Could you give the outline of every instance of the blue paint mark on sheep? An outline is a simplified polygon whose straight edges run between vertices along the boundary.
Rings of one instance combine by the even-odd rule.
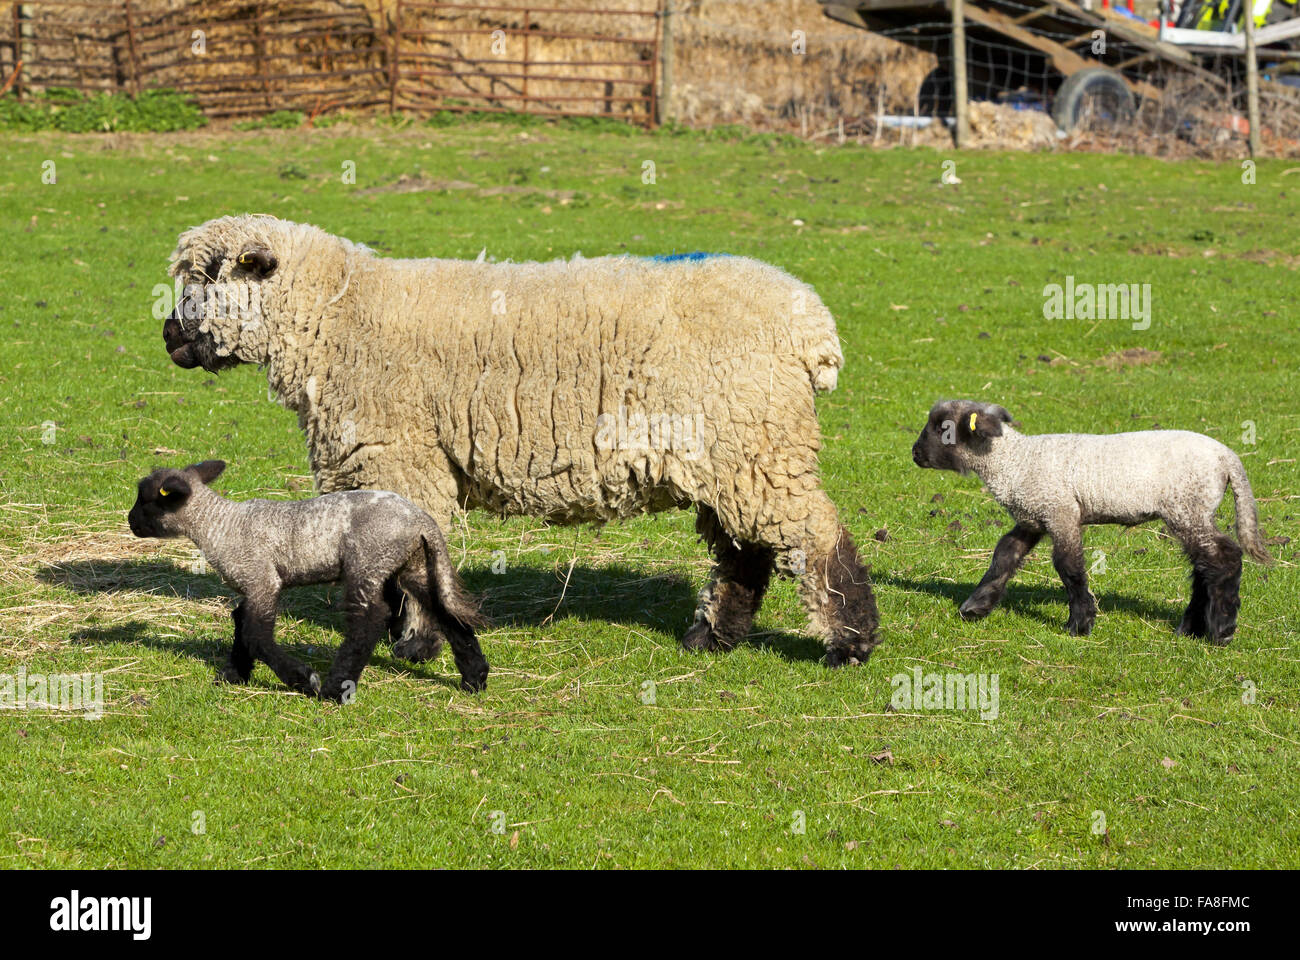
[[[730,254],[697,251],[688,253],[659,254],[645,258],[654,262],[661,263],[692,262],[700,262],[708,259],[731,256]]]

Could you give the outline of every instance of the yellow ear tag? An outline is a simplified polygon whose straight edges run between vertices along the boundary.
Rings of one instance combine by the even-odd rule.
[[[159,496],[165,496],[169,495],[169,491],[164,488],[160,487],[159,492]]]
[[[970,416],[969,427],[970,431],[974,432],[976,425],[977,417],[977,413],[973,412]]]
[[[237,263],[241,265],[248,265],[252,263],[253,259],[251,255],[247,253],[242,253],[237,259]]]

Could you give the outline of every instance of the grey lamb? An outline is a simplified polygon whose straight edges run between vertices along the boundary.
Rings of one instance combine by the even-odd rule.
[[[911,453],[917,466],[977,474],[995,498],[1013,517],[1017,525],[997,543],[988,572],[959,610],[966,619],[983,618],[998,604],[1019,564],[1045,533],[1053,540],[1053,563],[1067,590],[1070,612],[1066,630],[1075,635],[1089,634],[1098,610],[1087,586],[1082,539],[1083,525],[1116,523],[1130,526],[1161,518],[1182,545],[1193,567],[1193,594],[1177,631],[1226,644],[1236,629],[1243,550],[1259,563],[1271,560],[1259,533],[1255,501],[1242,462],[1232,450],[1210,437],[1188,431],[1162,430],[1105,435],[1070,434],[1022,435],[1012,428],[1012,417],[1002,406],[958,400],[936,403]],[[1219,530],[1213,516],[1229,484],[1236,500],[1236,532],[1241,546]]]
[[[394,653],[418,649],[423,660],[437,653],[436,635],[449,638],[464,691],[483,690],[489,669],[473,630],[484,623],[475,601],[463,590],[437,523],[422,510],[392,492],[346,491],[299,501],[229,501],[208,488],[227,466],[223,461],[206,461],[180,469],[158,469],[138,482],[138,499],[127,517],[136,537],[189,537],[228,584],[244,595],[233,614],[235,642],[219,678],[236,684],[248,681],[255,659],[264,660],[284,683],[304,694],[342,701],[353,691],[378,639],[387,631],[395,636]],[[347,635],[324,682],[309,667],[285,653],[273,640],[278,594],[287,586],[343,582],[348,622]],[[397,637],[402,605],[417,607],[420,615],[408,618],[407,632],[425,630],[427,635]]]

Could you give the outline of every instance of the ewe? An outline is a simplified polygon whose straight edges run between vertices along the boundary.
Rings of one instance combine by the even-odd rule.
[[[1015,518],[1016,526],[997,543],[988,572],[959,610],[966,619],[983,618],[997,605],[1017,567],[1045,533],[1053,539],[1053,563],[1067,590],[1070,612],[1066,630],[1078,636],[1090,633],[1097,607],[1088,589],[1082,542],[1083,525],[1117,523],[1130,526],[1161,518],[1181,543],[1193,567],[1193,591],[1178,631],[1226,644],[1236,627],[1243,548],[1257,562],[1270,560],[1258,531],[1256,505],[1241,460],[1226,446],[1201,434],[1171,429],[1107,435],[1061,434],[1026,436],[1011,428],[1012,416],[1001,406],[960,400],[936,403],[911,453],[917,466],[977,474],[995,499]],[[1233,488],[1239,545],[1217,529],[1213,516],[1228,485]]]
[[[243,362],[264,365],[271,390],[298,415],[320,491],[384,488],[412,498],[445,525],[457,509],[483,508],[499,515],[531,515],[559,524],[601,522],[671,507],[697,507],[696,529],[711,547],[717,562],[683,643],[690,648],[728,648],[746,636],[774,569],[796,577],[814,629],[825,641],[830,666],[863,662],[877,643],[877,611],[868,575],[818,476],[820,437],[813,394],[834,388],[842,359],[834,321],[812,289],[777,268],[740,256],[608,257],[539,263],[388,259],[314,227],[256,214],[216,219],[181,234],[170,268],[187,292],[162,330],[173,362],[214,372]]]

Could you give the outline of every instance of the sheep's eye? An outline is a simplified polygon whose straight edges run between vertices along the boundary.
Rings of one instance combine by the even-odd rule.
[[[210,260],[204,272],[206,278],[210,281],[215,281],[219,274],[224,258],[220,256],[216,256]]]

